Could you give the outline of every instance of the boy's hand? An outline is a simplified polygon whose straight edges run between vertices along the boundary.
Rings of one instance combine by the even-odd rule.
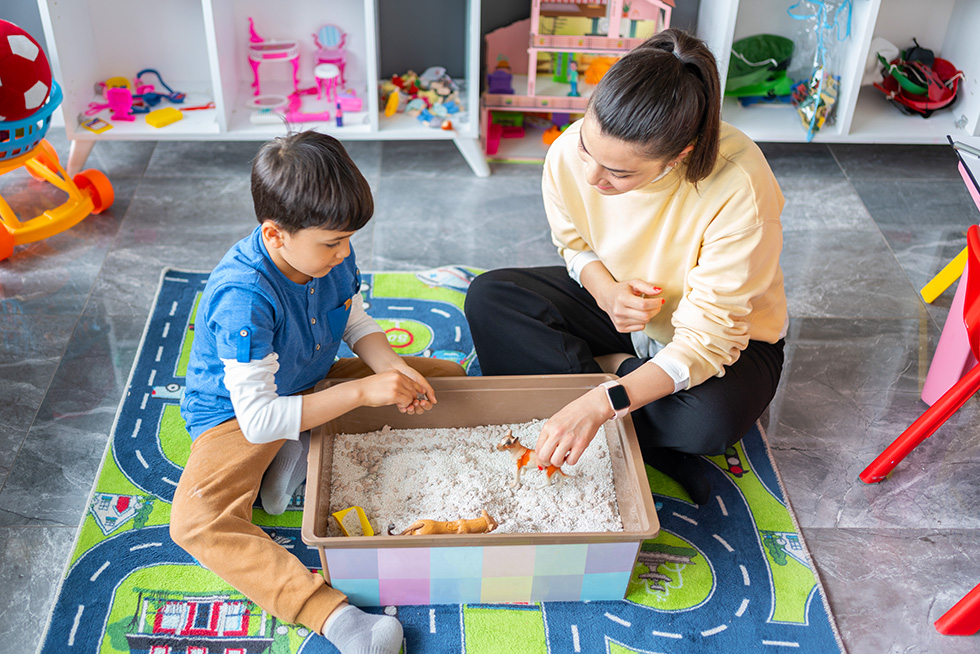
[[[420,413],[427,408],[422,405],[427,404],[429,409],[432,405],[419,399],[420,395],[432,392],[428,384],[423,386],[400,370],[393,369],[354,381],[359,387],[362,406],[380,407],[393,404],[403,413]]]
[[[403,363],[394,368],[411,379],[423,389],[417,395],[413,404],[407,408],[405,412],[412,414],[420,414],[431,409],[437,401],[434,390],[424,376],[412,367]]]
[[[608,314],[618,332],[623,333],[642,331],[650,320],[660,312],[665,300],[658,296],[663,290],[641,279],[611,284],[596,299],[601,308]]]

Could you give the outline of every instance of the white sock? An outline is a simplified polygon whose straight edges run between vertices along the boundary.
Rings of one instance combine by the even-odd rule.
[[[403,629],[398,620],[390,616],[367,614],[351,604],[336,610],[328,617],[323,626],[323,635],[339,650],[340,654],[396,654],[400,652],[403,640]]]
[[[301,432],[298,441],[287,440],[280,449],[264,475],[259,494],[263,510],[272,515],[280,515],[285,511],[297,487],[305,480],[307,473],[307,462],[310,444],[310,432]]]

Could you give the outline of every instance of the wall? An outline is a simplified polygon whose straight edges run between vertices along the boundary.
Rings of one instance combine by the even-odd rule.
[[[26,31],[35,38],[47,55],[47,49],[39,12],[36,2],[29,0],[6,0],[0,3],[0,19],[12,22]]]

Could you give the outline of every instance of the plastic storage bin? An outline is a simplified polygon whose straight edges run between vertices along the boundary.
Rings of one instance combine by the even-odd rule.
[[[302,535],[304,542],[319,549],[323,572],[329,583],[349,596],[352,603],[363,606],[599,600],[623,599],[642,542],[659,534],[659,523],[633,426],[628,417],[605,425],[623,531],[590,533],[480,534],[412,536],[328,537],[333,439],[336,434],[371,432],[382,428],[463,427],[517,423],[547,418],[567,403],[614,375],[569,375],[431,378],[439,402],[434,409],[421,416],[402,415],[393,407],[359,408],[312,431]],[[326,379],[318,388],[341,382]]]

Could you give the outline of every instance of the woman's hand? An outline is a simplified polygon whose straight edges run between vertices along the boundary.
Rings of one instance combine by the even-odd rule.
[[[614,414],[603,389],[599,388],[591,391],[562,408],[546,422],[539,435],[535,449],[538,464],[544,466],[550,465],[559,466],[567,462],[572,465],[576,464],[595,436],[600,426]]]
[[[618,332],[623,333],[642,331],[650,320],[660,312],[665,300],[658,297],[663,290],[643,280],[635,279],[623,282],[614,282],[604,287],[596,296],[597,303],[609,316]]]

